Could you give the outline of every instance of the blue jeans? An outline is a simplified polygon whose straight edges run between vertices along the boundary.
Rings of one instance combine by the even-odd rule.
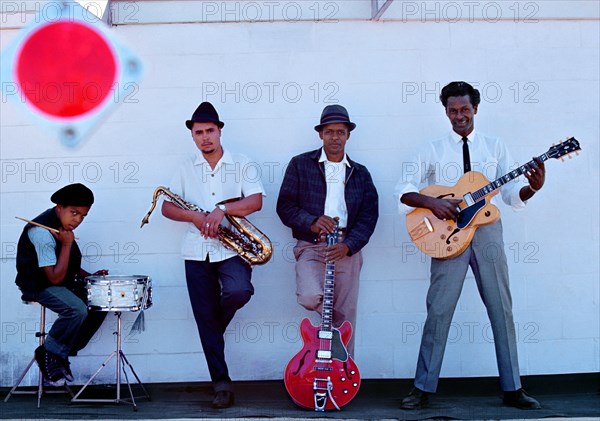
[[[242,308],[250,299],[254,292],[251,282],[251,267],[240,258],[236,256],[219,262],[185,260],[186,280],[192,308],[209,371],[215,392],[222,390],[229,390],[231,380],[229,376],[224,353],[224,332],[238,309]]]
[[[106,316],[107,312],[88,312],[85,296],[81,297],[77,295],[69,289],[63,286],[51,286],[34,295],[35,300],[50,310],[58,314],[58,318],[53,324],[45,340],[45,345],[46,350],[65,359],[70,355],[76,355],[78,351],[84,348],[100,326]]]

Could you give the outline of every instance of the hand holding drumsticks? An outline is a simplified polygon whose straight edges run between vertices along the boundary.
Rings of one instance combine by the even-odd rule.
[[[46,226],[42,224],[32,221],[16,216],[14,217],[23,221],[37,226],[48,230],[49,231],[56,234],[60,234],[60,230]],[[74,237],[75,240],[79,239],[78,237]]]

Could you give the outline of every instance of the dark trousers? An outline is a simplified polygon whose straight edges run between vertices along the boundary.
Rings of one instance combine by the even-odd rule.
[[[219,262],[185,260],[185,268],[187,285],[193,312],[211,378],[215,391],[229,390],[231,380],[229,375],[224,353],[224,332],[238,309],[242,308],[250,299],[254,292],[251,282],[251,267],[240,258],[236,256]]]

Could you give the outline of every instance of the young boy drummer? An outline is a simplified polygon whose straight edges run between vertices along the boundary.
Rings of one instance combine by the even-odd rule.
[[[73,231],[81,224],[88,213],[94,201],[93,192],[84,185],[77,183],[65,186],[54,193],[50,200],[57,205],[40,214],[25,226],[18,242],[16,262],[17,268],[16,283],[23,294],[23,301],[36,301],[59,315],[45,339],[45,344],[35,349],[35,357],[47,383],[55,384],[66,381],[74,381],[69,365],[68,357],[76,355],[78,351],[85,347],[102,323],[107,312],[88,312],[86,301],[87,294],[83,282],[75,282],[91,274],[81,268],[82,255],[76,242]],[[99,270],[95,275],[108,274],[107,270]]]

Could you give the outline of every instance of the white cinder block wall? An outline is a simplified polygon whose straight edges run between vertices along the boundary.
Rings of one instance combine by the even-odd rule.
[[[555,159],[547,163],[547,184],[522,213],[502,207],[522,375],[591,372],[599,371],[599,146],[599,18],[597,1],[477,2],[394,2],[379,21],[370,21],[371,1],[261,2],[111,1],[113,31],[142,57],[146,71],[141,82],[87,141],[70,150],[32,123],[11,100],[3,97],[0,117],[2,181],[1,187],[0,386],[11,386],[34,350],[39,307],[23,305],[14,282],[16,243],[23,224],[13,216],[31,218],[50,206],[50,194],[67,183],[83,182],[94,190],[97,202],[77,234],[88,272],[108,267],[113,275],[146,274],[153,279],[154,306],[146,312],[146,332],[124,336],[123,349],[144,382],[200,381],[209,379],[188,299],[179,252],[182,225],[166,220],[156,210],[146,228],[138,229],[156,186],[168,183],[180,160],[195,149],[184,122],[203,99],[213,102],[225,123],[222,144],[253,157],[268,193],[262,211],[251,218],[272,240],[276,248],[271,263],[254,269],[255,297],[236,316],[227,332],[227,355],[234,380],[281,379],[285,365],[301,346],[297,328],[300,320],[308,314],[296,304],[291,232],[276,217],[275,204],[285,167],[291,156],[320,146],[314,127],[324,106],[334,102],[346,106],[357,126],[348,143],[348,155],[369,167],[380,195],[380,220],[364,255],[356,339],[356,359],[364,378],[412,378],[425,314],[425,296],[428,284],[428,262],[411,244],[393,198],[393,187],[421,143],[450,129],[437,95],[446,82],[465,79],[482,91],[476,129],[503,137],[517,162],[524,163],[567,136],[577,137],[584,153],[563,165]],[[470,274],[453,320],[442,376],[497,376],[491,328]],[[72,361],[76,382],[84,383],[115,346],[115,317],[111,313],[91,345]],[[4,48],[33,15],[24,9],[29,2],[15,2],[17,10],[3,8],[0,47]],[[104,369],[98,381],[114,382],[114,370]],[[126,334],[138,313],[123,313]]]

